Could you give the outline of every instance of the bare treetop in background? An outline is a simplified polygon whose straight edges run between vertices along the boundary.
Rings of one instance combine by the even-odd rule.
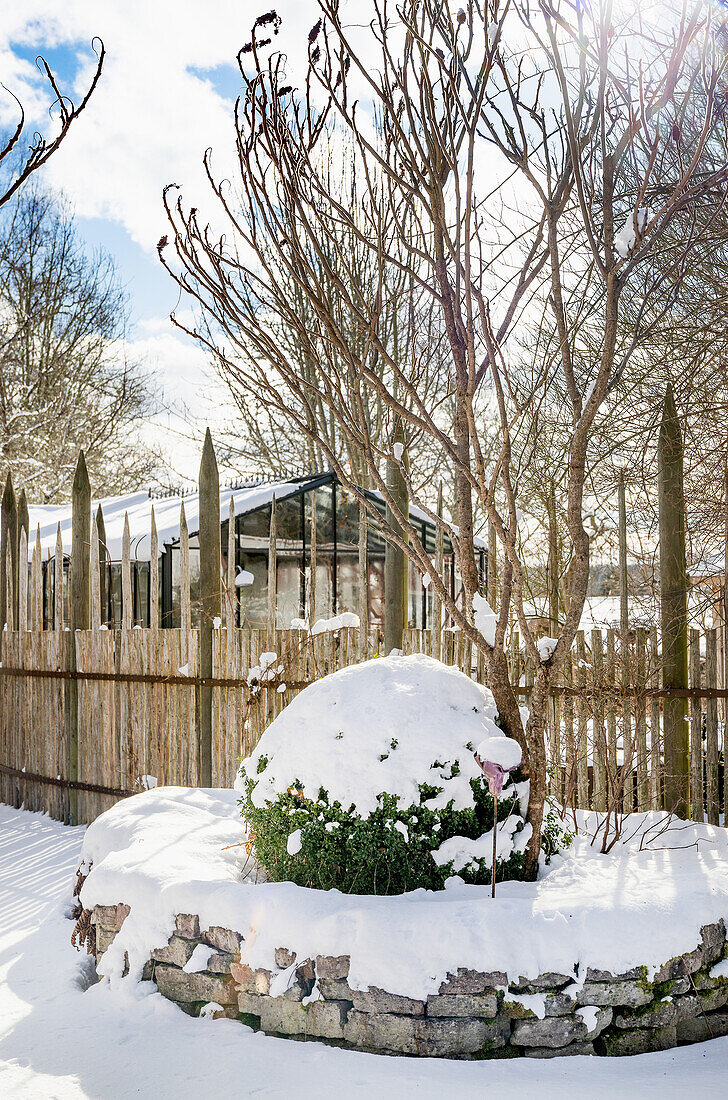
[[[549,685],[573,643],[588,587],[590,543],[584,520],[584,496],[595,426],[619,415],[619,396],[641,335],[652,321],[656,289],[668,284],[676,295],[696,239],[694,209],[725,201],[726,168],[706,166],[706,147],[724,115],[714,107],[723,67],[723,25],[712,7],[697,1],[663,12],[656,23],[608,3],[474,3],[456,13],[435,0],[374,1],[371,26],[349,25],[337,2],[319,0],[320,18],[310,32],[307,71],[300,90],[290,87],[284,57],[269,51],[279,21],[273,12],[259,19],[238,59],[246,88],[235,117],[240,177],[234,188],[208,173],[224,237],[166,190],[174,256],[160,248],[163,262],[185,293],[195,298],[206,321],[193,333],[216,357],[241,395],[255,393],[319,446],[345,485],[366,503],[352,472],[322,436],[317,409],[322,404],[343,436],[364,456],[368,473],[404,532],[384,530],[431,583],[453,623],[482,651],[503,729],[521,743],[530,785],[528,867],[536,874],[545,795],[546,763],[544,740]],[[565,620],[554,647],[540,653],[524,613],[525,559],[519,532],[519,501],[529,480],[549,476],[567,523],[570,560]],[[456,601],[387,487],[385,468],[399,424],[428,442],[453,475],[453,521],[440,521],[455,546],[464,592]],[[448,399],[420,388],[423,336],[415,327],[394,355],[386,320],[394,309],[388,288],[404,278],[412,309],[433,308],[447,340]],[[473,519],[479,504],[495,530],[503,567],[496,615],[479,602]],[[525,728],[507,672],[506,631],[514,617],[537,671]],[[328,185],[319,148],[340,134],[351,144],[360,197],[357,210]],[[292,334],[315,369],[303,374],[279,337],[281,327]],[[326,244],[343,226],[358,246],[330,263]],[[390,437],[372,438],[369,414],[374,401],[387,409]],[[671,252],[659,275],[641,283],[640,274],[669,238]],[[379,277],[363,280],[357,253],[367,250]],[[288,289],[293,282],[308,305],[301,313]],[[683,139],[680,121],[687,112],[695,123]],[[413,498],[437,522],[427,498]]]
[[[55,98],[49,109],[50,116],[57,108],[58,120],[58,129],[54,137],[47,138],[38,132],[34,133],[27,150],[23,151],[23,136],[26,120],[23,105],[12,92],[6,89],[18,105],[19,117],[14,131],[0,148],[0,170],[11,164],[9,179],[0,186],[0,208],[8,202],[29,179],[33,173],[43,167],[64,141],[73,123],[85,109],[100,79],[105,56],[105,48],[100,38],[94,38],[91,45],[98,58],[95,70],[87,91],[80,102],[76,105],[60,88],[56,78],[46,60],[40,55],[36,60],[36,65],[43,74]]]

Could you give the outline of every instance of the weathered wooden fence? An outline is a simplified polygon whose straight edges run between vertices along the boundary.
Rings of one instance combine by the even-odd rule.
[[[222,625],[214,631],[212,677],[199,676],[199,630],[189,629],[94,628],[84,631],[5,631],[0,679],[0,800],[68,820],[89,821],[128,792],[145,788],[151,777],[160,784],[196,785],[200,782],[200,705],[203,685],[212,691],[212,785],[231,786],[241,758],[252,750],[266,726],[307,683],[364,657],[364,646],[357,627],[313,635],[301,630],[248,630]],[[579,632],[571,657],[552,692],[547,733],[551,793],[567,805],[604,810],[660,809],[664,782],[659,661],[656,634],[639,629],[623,644],[617,631]],[[715,631],[692,632],[690,666],[691,814],[716,824],[725,802],[725,723],[719,720]],[[403,651],[434,654],[485,684],[484,663],[460,632],[407,630]],[[526,704],[534,672],[524,661],[514,632],[510,652],[512,680]],[[368,633],[366,656],[376,656],[381,648],[377,631]]]

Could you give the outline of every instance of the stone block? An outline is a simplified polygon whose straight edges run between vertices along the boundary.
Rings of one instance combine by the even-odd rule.
[[[716,1037],[728,1035],[728,1011],[719,1011],[705,1015],[680,1021],[676,1026],[677,1042],[683,1043],[703,1042]]]
[[[429,1019],[386,1013],[366,1013],[351,1011],[344,1029],[344,1037],[351,1045],[370,1050],[384,1050],[396,1053],[430,1056],[449,1056],[475,1054],[485,1049],[493,1050],[505,1047],[509,1023],[501,1019],[494,1021],[467,1018]]]
[[[560,992],[560,993],[547,994],[545,998],[545,1014],[547,1017],[568,1015],[572,1014],[576,1005],[576,1000],[567,993]]]
[[[585,981],[589,982],[608,982],[641,981],[647,978],[646,967],[635,967],[627,971],[618,974],[614,974],[608,971],[591,968],[587,968]]]
[[[117,933],[97,926],[95,938],[96,954],[97,962],[113,942]]]
[[[632,1011],[620,1012],[616,1014],[614,1022],[616,1027],[620,1029],[649,1028],[659,1028],[677,1023],[678,1014],[674,1001],[657,1001]]]
[[[650,984],[633,981],[611,981],[609,982],[585,982],[583,988],[577,992],[577,1005],[584,1006],[638,1007],[649,1003],[652,999]]]
[[[542,992],[557,991],[573,982],[573,977],[554,972],[547,972],[535,978],[528,979],[521,976],[517,981],[509,983],[508,989],[512,992],[529,994]]]
[[[408,1016],[423,1016],[425,1009],[424,1002],[393,994],[379,988],[370,986],[368,991],[351,990],[351,1000],[356,1011],[367,1013],[387,1013]]]
[[[173,934],[167,946],[154,949],[151,953],[152,961],[170,964],[182,968],[189,960],[197,945],[192,941]]]
[[[324,999],[337,1000],[342,999],[352,1001],[354,991],[349,986],[347,981],[343,979],[330,979],[319,976],[317,980],[318,987]]]
[[[702,946],[707,949],[721,946],[721,951],[726,942],[726,929],[724,921],[721,918],[719,921],[701,927],[700,933]]]
[[[130,907],[124,903],[120,903],[112,906],[102,906],[98,905],[94,907],[91,917],[91,922],[97,926],[109,932],[118,932],[121,928],[123,923],[130,911]]]
[[[294,964],[296,960],[296,953],[289,950],[286,948],[280,947],[275,949],[275,958],[276,966],[280,969],[286,969]]]
[[[201,941],[221,951],[233,954],[239,952],[240,947],[243,937],[237,932],[217,926],[212,926],[201,934]]]
[[[522,1053],[525,1057],[546,1059],[573,1056],[589,1056],[595,1054],[594,1044],[587,1041],[585,1042],[573,1042],[568,1046],[560,1048],[524,1048]]]
[[[581,1018],[575,1017],[558,1016],[541,1019],[534,1018],[515,1021],[510,1040],[512,1045],[519,1047],[535,1047],[558,1048],[565,1047],[576,1040],[585,1041],[588,1033],[587,1026]]]
[[[197,915],[191,914],[178,914],[176,917],[175,926],[176,934],[183,938],[199,940],[200,936],[199,919]]]
[[[224,952],[218,952],[210,956],[206,968],[209,972],[217,974],[229,974],[231,969],[232,965],[236,963],[238,956],[236,955]]]
[[[155,981],[160,993],[169,999],[179,1002],[206,1002],[214,1001],[223,1005],[236,1003],[237,997],[234,985],[228,978],[203,972],[188,974],[176,967],[158,963],[155,968]]]
[[[416,1053],[421,1056],[437,1057],[460,1056],[477,1054],[485,1050],[489,1051],[504,1048],[510,1031],[508,1021],[503,1020],[489,1021],[478,1018],[443,1018],[418,1020],[415,1025],[415,1035]]]
[[[438,995],[428,997],[426,1005],[426,1013],[428,1017],[467,1017],[492,1019],[496,1016],[498,1009],[498,996],[494,993],[476,994]]]
[[[317,956],[316,961],[316,972],[319,979],[347,979],[350,965],[350,957],[346,955],[334,957],[324,956]]]
[[[417,1041],[415,1035],[416,1018],[412,1016],[400,1016],[384,1013],[370,1013],[351,1011],[348,1016],[344,1029],[344,1040],[353,1046],[373,1050],[383,1050],[405,1054],[417,1054]]]
[[[235,962],[231,964],[229,973],[238,991],[259,995],[268,995],[270,988],[271,971],[262,969],[254,970],[245,963]]]
[[[459,968],[456,975],[448,974],[447,980],[441,984],[439,991],[440,995],[474,994],[492,991],[498,987],[505,987],[507,983],[507,974],[500,972],[480,972],[463,968]]]
[[[608,1056],[619,1056],[641,1054],[668,1049],[676,1045],[676,1028],[674,1024],[661,1028],[653,1028],[611,1031],[597,1039],[596,1048],[598,1052]]]
[[[307,1036],[337,1040],[343,1040],[348,1005],[341,1002],[314,1002],[306,1007],[297,1002],[278,998],[242,993],[238,997],[238,1007],[240,1012],[257,1017],[264,1032],[271,1034],[303,1037]]]
[[[699,946],[692,951],[684,955],[675,957],[657,970],[654,976],[654,982],[659,983],[681,978],[694,973],[704,965],[704,956],[703,947]]]

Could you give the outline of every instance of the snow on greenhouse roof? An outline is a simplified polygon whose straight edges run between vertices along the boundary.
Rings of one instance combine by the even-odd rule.
[[[132,559],[149,560],[151,513],[153,506],[160,550],[178,541],[180,530],[180,506],[183,502],[189,533],[197,533],[199,526],[199,494],[195,493],[183,497],[175,496],[153,499],[144,491],[124,496],[103,498],[92,502],[92,515],[101,504],[106,530],[106,542],[111,560],[121,560],[122,542],[125,513],[129,516]],[[40,523],[42,558],[52,556],[55,550],[57,526],[60,521],[64,553],[69,553],[72,542],[72,521],[70,504],[35,506],[29,507],[30,555],[35,544],[35,529]],[[274,495],[280,500],[300,490],[302,483],[283,481],[232,489],[226,488],[220,491],[221,520],[225,520],[229,513],[230,497],[234,498],[236,515],[244,514],[269,503]]]
[[[180,530],[180,506],[183,502],[189,533],[196,534],[199,529],[199,493],[152,499],[146,490],[122,496],[101,498],[92,502],[92,515],[101,504],[106,530],[106,542],[111,560],[121,560],[124,517],[128,513],[131,539],[131,560],[148,561],[150,556],[150,531],[152,506],[155,514],[160,551],[178,541]],[[235,515],[245,514],[270,503],[274,495],[279,501],[300,491],[320,480],[317,476],[292,482],[286,480],[220,490],[221,521],[225,520],[229,513],[230,498],[234,497]],[[46,560],[55,553],[57,526],[60,522],[64,553],[69,554],[72,544],[72,516],[70,502],[59,505],[29,505],[29,560],[35,545],[36,529],[40,524],[42,559]],[[424,512],[412,505],[409,512],[412,518],[431,522]],[[483,549],[487,544],[476,536],[475,545]]]

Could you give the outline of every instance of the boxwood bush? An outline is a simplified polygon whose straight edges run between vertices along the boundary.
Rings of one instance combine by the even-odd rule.
[[[489,884],[494,803],[472,753],[482,739],[502,739],[491,694],[462,673],[423,655],[379,659],[345,669],[317,681],[300,693],[266,730],[252,755],[243,762],[236,786],[241,794],[241,811],[254,837],[257,858],[271,878],[313,888],[371,895],[396,894],[420,888],[439,890],[453,874],[470,884]],[[523,817],[528,788],[514,772],[498,803],[499,852],[497,879],[524,878],[524,849],[531,832]]]
[[[248,779],[246,795],[241,799],[242,813],[253,832],[257,857],[272,879],[324,890],[335,888],[349,894],[396,894],[419,888],[438,890],[455,871],[451,862],[439,867],[431,855],[445,840],[455,836],[478,838],[493,828],[493,801],[484,782],[477,779],[471,780],[475,804],[472,810],[456,810],[450,805],[436,811],[424,805],[438,790],[423,784],[420,803],[401,808],[397,797],[381,792],[376,810],[363,819],[350,807],[344,809],[338,801],[330,802],[327,792],[321,789],[317,800],[305,798],[298,784],[272,802],[258,809],[249,798],[254,781]],[[490,884],[492,871],[478,858],[457,872],[466,883]],[[497,863],[497,878],[522,879],[523,853],[514,850],[506,861]],[[499,822],[519,811],[516,792],[504,792],[499,804]],[[300,850],[291,855],[288,850],[289,838],[300,830]]]

